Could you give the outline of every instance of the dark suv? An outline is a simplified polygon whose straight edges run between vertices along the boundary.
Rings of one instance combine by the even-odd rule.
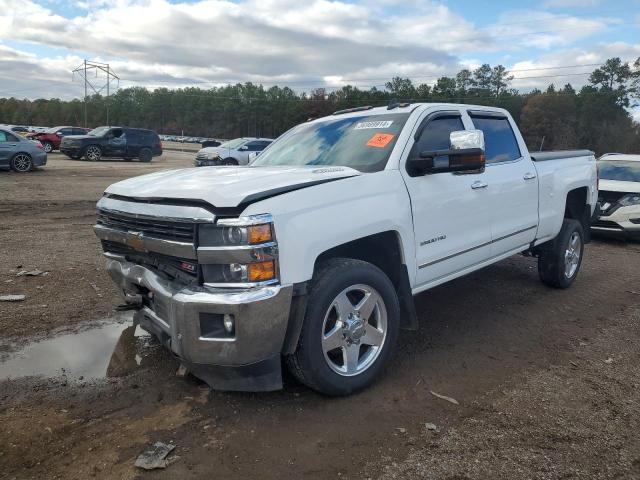
[[[84,135],[63,136],[60,147],[60,151],[71,158],[76,159],[83,157],[87,160],[96,161],[102,158],[122,158],[126,160],[137,158],[143,162],[150,162],[152,157],[162,155],[162,146],[158,134],[153,131],[144,129],[124,127],[104,127],[98,127]]]

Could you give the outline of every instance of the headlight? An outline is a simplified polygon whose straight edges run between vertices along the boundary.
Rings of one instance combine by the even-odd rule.
[[[271,215],[263,214],[229,219],[221,219],[214,225],[200,225],[198,233],[198,244],[199,258],[204,259],[201,264],[204,283],[210,285],[221,286],[277,282],[277,248]]]
[[[200,227],[199,236],[199,245],[204,246],[218,247],[255,245],[272,242],[273,238],[272,219],[270,215],[255,215],[257,216],[242,217],[234,219],[222,219],[218,221],[216,225],[204,225]]]
[[[628,194],[620,199],[619,202],[620,205],[625,206],[640,205],[640,194]]]

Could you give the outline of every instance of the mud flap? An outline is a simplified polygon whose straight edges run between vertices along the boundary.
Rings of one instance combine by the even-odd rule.
[[[179,359],[193,375],[207,383],[212,389],[226,391],[263,392],[279,390],[282,388],[282,377],[281,356],[279,354],[267,359],[253,364],[238,366],[222,366],[195,364]]]

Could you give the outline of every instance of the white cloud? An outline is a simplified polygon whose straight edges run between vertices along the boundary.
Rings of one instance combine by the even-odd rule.
[[[601,4],[603,0],[546,0],[543,5],[547,8],[585,8],[597,6]]]

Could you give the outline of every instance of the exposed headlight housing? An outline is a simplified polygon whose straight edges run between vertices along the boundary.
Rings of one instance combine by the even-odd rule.
[[[277,247],[271,215],[263,214],[229,219],[221,219],[214,225],[200,225],[198,236],[198,254],[204,261],[201,265],[205,285],[220,287],[229,286],[237,287],[278,283],[277,260]]]
[[[199,244],[202,246],[213,247],[240,246],[255,245],[272,242],[274,238],[272,224],[272,219],[270,215],[257,215],[255,216],[243,217],[231,219],[222,219],[218,221],[216,225],[204,225],[200,227],[199,236]]]
[[[640,194],[628,194],[623,197],[619,200],[619,204],[623,206],[625,206],[640,205]]]

